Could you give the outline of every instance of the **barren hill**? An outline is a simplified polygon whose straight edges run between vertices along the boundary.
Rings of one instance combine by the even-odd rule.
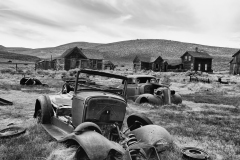
[[[92,43],[84,42],[75,42],[62,45],[56,47],[44,48],[21,50],[15,52],[20,54],[37,56],[41,58],[47,58],[59,56],[65,51],[70,48],[77,46],[84,49],[89,48],[99,50],[103,55],[105,59],[108,59],[118,64],[123,63],[131,64],[133,59],[137,55],[142,55],[155,57],[160,55],[165,59],[174,59],[178,58],[182,55],[187,51],[195,50],[195,47],[197,47],[201,50],[204,50],[210,54],[214,58],[213,62],[214,70],[225,70],[229,68],[229,62],[231,59],[233,54],[239,50],[234,48],[229,48],[209,46],[197,44],[187,43],[175,41],[168,40],[154,39],[138,39],[136,40],[123,41],[105,44]]]
[[[101,44],[96,43],[80,42],[72,42],[74,43],[70,43],[62,45],[55,47],[44,48],[40,48],[28,50],[23,51],[21,50],[15,51],[15,52],[20,54],[36,56],[42,58],[50,58],[52,56],[54,57],[59,56],[68,49],[71,48],[76,47],[76,46],[80,48],[86,49],[87,48],[94,47],[99,45]]]
[[[0,59],[2,62],[6,62],[10,60],[12,61],[13,60],[25,61],[34,62],[40,60],[40,58],[35,56],[25,55],[14,53],[6,51],[0,51]]]

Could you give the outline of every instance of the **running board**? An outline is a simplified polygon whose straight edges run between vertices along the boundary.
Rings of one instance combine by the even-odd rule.
[[[58,141],[60,141],[66,137],[68,135],[73,132],[74,128],[73,127],[58,119],[59,118],[52,117],[51,124],[42,124],[43,128],[55,139]]]

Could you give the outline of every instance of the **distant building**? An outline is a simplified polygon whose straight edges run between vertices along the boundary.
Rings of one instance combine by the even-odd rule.
[[[163,61],[162,57],[161,56],[155,57],[149,57],[143,56],[145,57],[139,56],[138,55],[134,58],[133,63],[133,69],[136,70],[147,70],[158,71],[162,71],[164,70]]]
[[[106,70],[106,69],[110,70],[114,70],[116,66],[109,60],[104,60],[103,63],[103,69]]]
[[[101,70],[103,67],[103,57],[102,53],[97,50],[89,49],[83,49],[76,47],[72,48],[70,48],[63,53],[60,57],[56,57],[51,60],[43,60],[36,63],[37,70],[38,69],[45,69],[64,70],[68,70],[78,68],[86,68],[90,69]]]
[[[230,74],[237,75],[235,74],[240,74],[240,53],[239,55],[240,51],[240,50],[238,51],[232,56],[233,58],[230,62]]]
[[[213,59],[209,54],[204,51],[200,51],[196,46],[196,50],[194,51],[188,51],[184,53],[181,57],[183,66],[183,69],[188,70],[192,70],[206,72],[213,72],[212,67],[212,59]]]
[[[182,70],[183,68],[182,60],[180,58],[178,59],[164,59],[164,63],[163,61],[165,68],[166,66],[166,71],[171,71]]]

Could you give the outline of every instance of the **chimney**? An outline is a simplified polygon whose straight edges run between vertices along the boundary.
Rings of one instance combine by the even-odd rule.
[[[195,47],[195,51],[198,52],[199,52],[198,49],[198,47]]]

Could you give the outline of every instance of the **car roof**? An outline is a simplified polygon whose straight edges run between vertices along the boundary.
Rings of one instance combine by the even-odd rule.
[[[153,78],[157,78],[151,75],[128,75],[127,78],[142,78],[146,77]]]

